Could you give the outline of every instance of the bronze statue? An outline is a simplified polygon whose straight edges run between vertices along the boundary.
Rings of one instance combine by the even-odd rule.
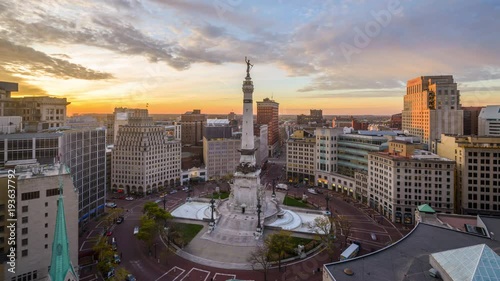
[[[246,69],[247,75],[247,77],[250,77],[250,70],[253,66],[254,65],[250,64],[250,60],[245,57],[245,61],[247,65],[247,71]]]

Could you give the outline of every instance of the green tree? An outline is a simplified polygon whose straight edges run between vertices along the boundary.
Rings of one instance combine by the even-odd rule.
[[[144,205],[143,213],[149,218],[154,220],[157,225],[158,229],[162,228],[166,225],[167,221],[171,219],[173,217],[170,213],[163,209],[159,207],[157,203],[151,202],[149,202]]]
[[[137,236],[138,239],[144,241],[149,251],[151,251],[151,247],[153,244],[157,231],[157,226],[154,219],[150,218],[144,215],[141,219],[140,227]]]
[[[320,216],[322,217],[318,217],[314,220],[315,226],[314,231],[318,239],[323,243],[331,261],[333,261],[334,256],[336,236],[335,235],[335,228],[332,217]]]
[[[269,269],[271,265],[271,254],[268,243],[264,243],[256,246],[255,250],[250,253],[250,255],[247,260],[251,265],[253,270],[258,270],[263,272],[264,276],[264,281],[267,281],[267,274]]]
[[[281,230],[279,232],[271,234],[267,238],[265,242],[269,248],[270,252],[278,259],[278,267],[281,271],[281,261],[284,257],[286,253],[292,251],[294,246],[292,242],[291,235],[291,231]]]
[[[111,279],[110,277],[110,281],[120,281],[125,280],[125,279],[129,273],[125,268],[121,267],[120,267],[116,270],[115,271],[115,277],[114,275]]]
[[[121,208],[113,208],[109,210],[108,209],[108,213],[105,219],[106,227],[107,229],[113,225],[117,218],[123,215],[123,209]]]
[[[98,270],[103,274],[107,274],[107,272],[111,269],[112,265],[111,263],[113,260],[114,251],[113,251],[111,246],[105,238],[101,237],[96,245],[93,246],[93,250],[97,253],[98,257],[98,261],[97,266]]]

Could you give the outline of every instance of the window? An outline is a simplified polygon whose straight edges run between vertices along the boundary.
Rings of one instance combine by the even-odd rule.
[[[22,217],[22,222],[23,224],[28,223],[28,217]]]
[[[22,234],[24,235],[28,234],[28,228],[22,228]]]
[[[22,206],[22,211],[23,213],[28,212],[28,206]]]
[[[46,195],[47,197],[59,195],[59,188],[52,188],[54,189],[50,189],[46,190]]]
[[[28,255],[28,250],[27,249],[22,251],[22,256],[24,257]]]
[[[28,245],[28,239],[26,238],[27,239],[22,239],[22,246],[24,246]]]
[[[36,192],[30,192],[22,193],[21,196],[21,200],[24,201],[29,200],[36,199],[40,198],[40,192],[38,191],[34,191]]]

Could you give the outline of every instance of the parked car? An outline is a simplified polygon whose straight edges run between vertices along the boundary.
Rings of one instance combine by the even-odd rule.
[[[129,201],[133,201],[135,199],[132,197],[126,197],[125,200]]]
[[[286,184],[280,183],[276,185],[276,189],[281,190],[288,190],[288,188]]]
[[[308,192],[312,194],[317,194],[316,190],[312,188],[310,188],[309,187]]]
[[[115,271],[114,267],[111,267],[109,271],[107,273],[105,277],[107,278],[105,279],[109,279],[114,276],[115,276]]]
[[[129,274],[127,275],[125,280],[128,281],[136,281],[136,278],[131,274]]]
[[[174,194],[177,193],[177,189],[176,191],[175,189],[171,191],[170,194]]]
[[[375,233],[371,233],[371,239],[374,241],[378,240],[377,239],[377,237]]]
[[[134,233],[134,235],[138,234],[139,230],[139,226],[136,226],[134,229],[133,235]]]
[[[187,187],[183,187],[182,190],[186,192],[190,189]]]
[[[106,236],[110,236],[114,233],[110,230],[105,233]]]
[[[120,264],[121,263],[121,259],[119,255],[118,254],[114,254],[113,259],[114,259],[114,263],[116,264]]]

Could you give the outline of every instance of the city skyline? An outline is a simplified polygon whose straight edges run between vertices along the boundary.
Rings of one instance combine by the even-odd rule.
[[[390,114],[401,113],[407,80],[423,75],[453,75],[461,93],[461,103],[465,106],[481,106],[500,103],[500,60],[495,49],[500,40],[496,16],[500,5],[493,1],[470,2],[400,1],[384,1],[373,3],[350,1],[256,1],[249,3],[240,0],[190,1],[120,1],[46,1],[39,3],[4,1],[0,5],[0,81],[19,82],[19,92],[12,96],[48,95],[69,98],[68,113],[111,113],[115,107],[147,107],[152,114],[169,113],[180,114],[198,107],[206,114],[234,112],[241,114],[241,80],[245,74],[244,56],[248,56],[254,66],[251,74],[254,81],[258,81],[254,96],[255,101],[273,97],[280,105],[280,114],[308,114],[311,108],[321,108],[325,115]]]

